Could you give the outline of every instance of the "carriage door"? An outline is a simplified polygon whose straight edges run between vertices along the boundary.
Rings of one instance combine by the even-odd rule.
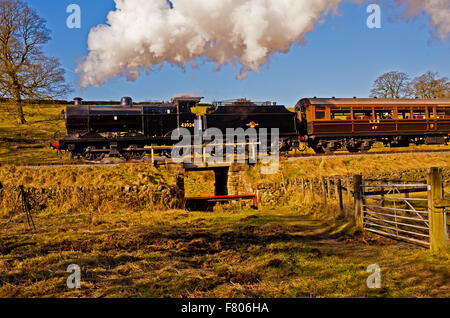
[[[431,106],[427,108],[427,112],[428,124],[427,130],[432,130],[430,131],[437,130],[436,117],[436,111],[435,107]]]

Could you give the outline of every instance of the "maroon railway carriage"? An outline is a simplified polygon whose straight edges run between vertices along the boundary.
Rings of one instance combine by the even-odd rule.
[[[329,153],[344,148],[351,152],[366,151],[370,150],[375,142],[383,142],[385,146],[398,147],[407,147],[411,144],[447,144],[450,140],[450,98],[441,99],[336,99],[310,98],[300,100],[296,106],[296,111],[300,113],[301,117],[303,140],[318,153]]]

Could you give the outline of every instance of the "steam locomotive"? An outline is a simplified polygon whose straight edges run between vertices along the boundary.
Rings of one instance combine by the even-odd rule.
[[[172,132],[180,127],[190,130],[191,136],[195,135],[195,128],[203,132],[210,128],[220,129],[226,141],[228,128],[267,128],[270,136],[271,128],[279,128],[279,146],[281,151],[287,151],[293,147],[298,138],[299,124],[296,114],[281,106],[269,102],[255,103],[244,99],[228,102],[216,102],[207,111],[206,115],[198,116],[191,110],[198,106],[202,98],[192,97],[184,97],[174,98],[171,102],[148,105],[134,106],[131,97],[123,97],[120,106],[93,106],[83,105],[81,98],[76,98],[73,106],[68,106],[65,112],[67,135],[55,145],[60,150],[69,151],[73,157],[80,157],[89,161],[97,161],[103,159],[106,155],[123,157],[128,160],[140,160],[156,146],[169,146],[178,143],[179,139],[172,138]]]
[[[89,161],[102,160],[106,155],[123,157],[128,160],[141,160],[156,146],[172,146],[180,141],[172,138],[172,132],[179,128],[186,128],[194,135],[195,128],[203,132],[210,128],[220,129],[226,139],[228,129],[266,128],[270,134],[271,128],[279,128],[279,152],[286,152],[296,148],[301,144],[311,148],[317,153],[332,153],[345,147],[349,152],[369,151],[376,142],[381,142],[388,147],[406,147],[412,144],[447,144],[450,140],[450,99],[361,99],[311,98],[301,99],[297,104],[294,111],[270,102],[257,103],[244,99],[212,103],[204,116],[197,116],[192,110],[200,105],[201,97],[184,97],[174,98],[171,102],[136,106],[130,97],[123,97],[119,106],[95,106],[83,105],[82,98],[76,98],[74,105],[68,106],[65,112],[67,135],[53,146],[58,149],[68,151],[75,157],[81,157]]]

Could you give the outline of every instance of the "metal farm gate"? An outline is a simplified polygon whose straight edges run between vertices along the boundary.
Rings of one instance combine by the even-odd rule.
[[[427,183],[423,181],[402,182],[396,181],[392,184],[383,182],[376,185],[376,180],[371,180],[369,184],[362,184],[360,187],[362,203],[361,205],[362,221],[364,230],[392,238],[406,241],[428,247],[430,246],[430,228],[428,208],[427,187]]]
[[[450,228],[450,207],[446,206],[444,212],[445,223],[446,227],[445,228],[447,237],[449,240]],[[446,202],[450,201],[450,184],[447,184],[447,188],[445,184],[444,183],[443,190],[443,197]]]
[[[434,166],[428,173],[427,181],[383,180],[372,180],[366,179],[364,183],[362,175],[354,175],[353,183],[354,187],[354,215],[357,226],[367,231],[391,238],[421,245],[429,248],[435,253],[439,253],[448,249],[449,237],[448,215],[450,204],[450,192],[444,186],[442,171]]]

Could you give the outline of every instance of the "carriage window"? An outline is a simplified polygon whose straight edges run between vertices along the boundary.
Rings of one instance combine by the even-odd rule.
[[[437,108],[437,118],[440,119],[450,119],[450,107],[448,108]]]
[[[399,107],[398,110],[398,119],[410,119],[411,117],[411,108],[409,107]]]
[[[331,119],[334,120],[351,120],[351,113],[350,109],[345,109],[341,110],[332,110],[331,113]]]
[[[416,119],[421,120],[426,119],[426,117],[425,108],[414,108],[413,111],[413,119]]]
[[[318,106],[317,108],[316,106],[315,119],[318,120],[325,119],[325,114],[326,114],[325,112],[326,108],[322,106]]]
[[[375,119],[379,119],[377,120],[384,119],[392,119],[393,117],[393,109],[391,108],[385,108],[387,109],[375,110]]]
[[[434,107],[428,107],[428,118],[433,119],[435,119],[435,114],[433,108]]]
[[[354,109],[353,114],[354,121],[355,120],[372,120],[372,111],[370,110],[360,110]]]

